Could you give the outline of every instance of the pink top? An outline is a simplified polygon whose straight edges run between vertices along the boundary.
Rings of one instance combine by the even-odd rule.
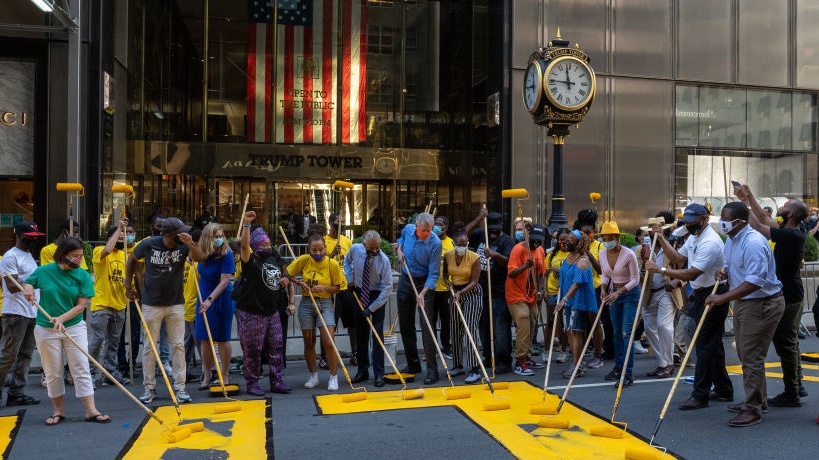
[[[614,267],[610,267],[607,256],[607,250],[604,248],[599,251],[599,260],[602,272],[601,281],[601,286],[608,286],[610,281],[615,284],[626,284],[626,289],[630,290],[639,284],[639,270],[635,253],[627,248],[621,246],[617,260]]]

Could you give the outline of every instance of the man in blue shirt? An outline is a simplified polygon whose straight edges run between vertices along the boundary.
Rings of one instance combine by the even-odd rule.
[[[425,309],[427,316],[431,315],[434,304],[434,291],[440,275],[440,264],[442,248],[440,239],[432,232],[434,217],[428,213],[421,213],[416,216],[415,224],[408,224],[403,230],[397,242],[397,250],[401,271],[397,295],[399,322],[404,350],[407,360],[407,365],[401,372],[414,374],[422,371],[417,348],[415,305]],[[422,330],[423,346],[427,364],[427,375],[423,383],[428,384],[436,383],[439,379],[434,340],[425,326]],[[413,288],[413,281],[416,288],[420,289],[416,297]]]
[[[766,238],[748,225],[749,211],[746,205],[740,202],[727,203],[720,213],[720,229],[729,237],[724,245],[727,271],[718,273],[718,277],[727,277],[730,291],[710,296],[706,300],[706,304],[721,304],[734,300],[734,330],[737,348],[743,371],[743,384],[746,394],[746,402],[728,406],[729,411],[740,413],[729,421],[730,426],[742,427],[758,424],[762,419],[761,414],[767,398],[766,390],[765,359],[775,331],[785,309],[785,303],[782,291],[782,283],[776,278],[776,266],[770,246]]]
[[[388,256],[380,250],[381,238],[376,230],[369,230],[363,234],[362,242],[351,245],[344,260],[344,274],[348,283],[347,293],[355,292],[364,308],[363,312],[354,297],[349,304],[355,306],[354,312],[358,358],[358,371],[352,379],[352,383],[359,383],[369,379],[368,371],[370,354],[368,349],[371,331],[366,320],[368,316],[383,343],[384,308],[392,292],[392,270]],[[375,387],[384,387],[384,353],[383,348],[373,345],[372,361]]]

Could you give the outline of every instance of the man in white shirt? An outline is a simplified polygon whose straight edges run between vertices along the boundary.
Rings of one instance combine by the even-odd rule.
[[[12,279],[21,284],[38,267],[31,253],[39,244],[38,239],[45,237],[34,222],[24,222],[13,227],[16,240],[15,246],[8,250],[0,261],[0,271],[3,275],[3,314],[1,318],[3,335],[0,339],[0,382],[5,382],[8,374],[12,371],[12,380],[6,404],[12,406],[39,404],[39,400],[23,393],[35,343],[33,331],[37,314],[37,307],[27,300]],[[39,301],[39,289],[36,293]]]

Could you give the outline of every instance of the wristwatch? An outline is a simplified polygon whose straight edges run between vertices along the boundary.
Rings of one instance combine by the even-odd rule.
[[[661,269],[661,273],[664,274],[666,274],[664,273],[668,270],[667,269],[666,267],[662,267]]]

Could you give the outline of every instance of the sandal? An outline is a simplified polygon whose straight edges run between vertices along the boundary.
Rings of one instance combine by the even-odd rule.
[[[88,417],[84,418],[86,422],[90,422],[103,424],[111,422],[110,421],[110,417],[101,413]]]
[[[205,391],[209,389],[210,385],[209,383],[201,383],[199,387],[198,388],[199,391]]]
[[[45,425],[50,426],[55,426],[61,423],[65,418],[65,417],[66,416],[62,415],[55,414],[45,420]]]

